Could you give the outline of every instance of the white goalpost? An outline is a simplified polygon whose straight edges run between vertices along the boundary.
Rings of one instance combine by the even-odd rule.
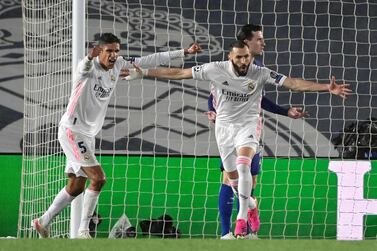
[[[171,61],[168,66],[185,68],[212,61],[226,60],[228,47],[243,24],[253,23],[262,25],[266,46],[261,61],[269,68],[286,75],[326,83],[332,74],[341,82],[348,82],[355,93],[346,100],[324,93],[298,93],[282,88],[266,87],[265,94],[269,99],[284,107],[299,106],[310,112],[310,118],[297,120],[263,111],[263,160],[255,194],[258,198],[261,223],[260,238],[315,239],[334,239],[337,234],[337,175],[327,169],[331,160],[373,160],[377,148],[372,118],[376,116],[377,44],[377,5],[368,1],[251,1],[245,0],[213,1],[121,0],[106,1],[96,0],[60,0],[40,1],[22,0],[24,48],[24,124],[22,180],[18,232],[18,237],[33,238],[38,236],[30,227],[30,222],[43,213],[67,180],[64,174],[65,158],[57,139],[58,123],[65,110],[71,90],[72,72],[87,52],[89,44],[106,32],[112,32],[121,39],[121,55],[128,57],[145,56],[156,52],[171,51],[188,47],[194,42],[201,43],[203,53]],[[100,223],[95,230],[96,237],[106,238],[118,220],[125,215],[136,229],[137,238],[150,238],[150,233],[143,232],[141,225],[144,220],[156,219],[165,215],[171,216],[174,227],[180,231],[166,233],[165,237],[200,238],[219,238],[220,224],[218,212],[218,194],[221,182],[218,153],[214,135],[214,128],[205,115],[210,87],[209,83],[190,80],[178,81],[164,81],[145,78],[139,81],[120,81],[108,108],[104,126],[96,139],[96,156],[106,174],[107,182],[101,194],[96,211],[100,216]],[[80,199],[76,199],[51,225],[51,236],[57,238],[76,238],[80,216]],[[365,198],[376,198],[377,165],[372,161],[371,169],[364,177]],[[363,222],[364,238],[375,238],[376,222],[372,216],[366,216]],[[361,132],[362,122],[370,125]]]
[[[85,1],[73,0],[72,3],[72,72],[74,72],[80,60],[85,57],[85,21]],[[78,235],[78,230],[80,225],[81,215],[83,200],[83,194],[81,194],[72,201],[71,206],[70,229],[70,238],[76,238]]]

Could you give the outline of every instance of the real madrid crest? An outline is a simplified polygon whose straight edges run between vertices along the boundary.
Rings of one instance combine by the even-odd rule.
[[[116,79],[114,75],[111,75],[111,81],[115,81]]]
[[[255,87],[254,83],[251,81],[250,80],[247,84],[248,91],[253,91]]]
[[[90,159],[90,155],[86,154],[85,156],[84,154],[84,159],[85,161],[89,161]]]

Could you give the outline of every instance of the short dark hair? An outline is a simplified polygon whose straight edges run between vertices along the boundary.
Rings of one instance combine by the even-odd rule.
[[[231,52],[233,48],[241,48],[248,47],[248,46],[244,41],[240,40],[237,40],[233,41],[230,45],[229,49]]]
[[[250,24],[246,24],[241,27],[237,34],[237,40],[242,40],[240,41],[249,40],[253,37],[253,32],[262,31],[262,26],[258,25]]]
[[[104,44],[109,44],[116,43],[121,44],[121,42],[119,38],[115,35],[111,33],[105,33],[101,34],[101,35],[97,41],[99,45]]]

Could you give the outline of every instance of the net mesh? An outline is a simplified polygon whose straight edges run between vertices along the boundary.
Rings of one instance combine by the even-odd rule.
[[[265,238],[336,238],[336,176],[327,169],[329,158],[370,157],[369,149],[373,149],[372,135],[366,143],[367,152],[362,152],[352,140],[348,142],[343,136],[336,146],[333,138],[343,135],[347,126],[356,121],[367,121],[375,115],[377,66],[376,48],[377,32],[376,4],[366,1],[220,1],[108,1],[88,0],[86,7],[86,44],[97,39],[102,32],[113,32],[122,40],[121,53],[127,57],[142,56],[157,52],[183,48],[195,41],[202,45],[204,53],[169,62],[170,66],[186,67],[227,58],[227,48],[241,26],[246,23],[262,24],[266,46],[262,61],[268,67],[286,75],[327,83],[330,75],[334,75],[339,82],[348,82],[356,94],[346,100],[324,93],[298,93],[272,87],[266,87],[266,96],[283,106],[301,106],[311,114],[310,118],[298,121],[264,112],[263,136],[264,158],[256,194],[259,198],[262,227],[258,236]],[[220,229],[217,208],[217,196],[220,184],[219,160],[213,130],[204,113],[207,109],[208,83],[189,80],[181,81],[158,81],[150,78],[140,81],[119,83],[109,108],[103,129],[97,137],[97,156],[106,173],[107,183],[101,195],[97,211],[102,216],[102,223],[98,226],[97,235],[104,238],[124,212],[142,236],[139,226],[142,220],[155,219],[165,214],[172,216],[175,227],[179,228],[183,237],[217,237]],[[44,1],[40,4],[25,0],[23,6],[25,57],[25,100],[23,165],[19,236],[35,237],[30,228],[30,221],[45,211],[55,195],[65,184],[64,169],[65,159],[57,141],[57,125],[67,103],[71,85],[71,1]],[[52,228],[53,236],[68,236],[69,219],[67,210],[54,221]],[[373,198],[376,184],[373,168],[366,178],[366,196]],[[372,237],[376,224],[372,215],[364,220],[366,237]],[[343,156],[348,148],[356,150],[348,156]],[[371,135],[372,128],[365,135]]]

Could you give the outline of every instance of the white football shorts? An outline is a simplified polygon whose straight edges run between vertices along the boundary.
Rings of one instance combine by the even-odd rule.
[[[231,172],[236,170],[236,163],[237,153],[241,147],[248,147],[253,149],[255,153],[259,150],[259,142],[261,130],[261,126],[258,119],[256,119],[255,122],[250,122],[242,124],[237,124],[221,122],[216,121],[215,128],[215,134],[220,156],[222,160],[225,171]]]
[[[67,160],[65,171],[67,173],[73,173],[77,176],[87,177],[87,176],[80,167],[85,167],[96,166],[100,165],[95,156],[95,138],[91,137],[75,132],[70,129],[63,126],[59,126],[58,135],[58,139],[63,150],[66,156]]]

